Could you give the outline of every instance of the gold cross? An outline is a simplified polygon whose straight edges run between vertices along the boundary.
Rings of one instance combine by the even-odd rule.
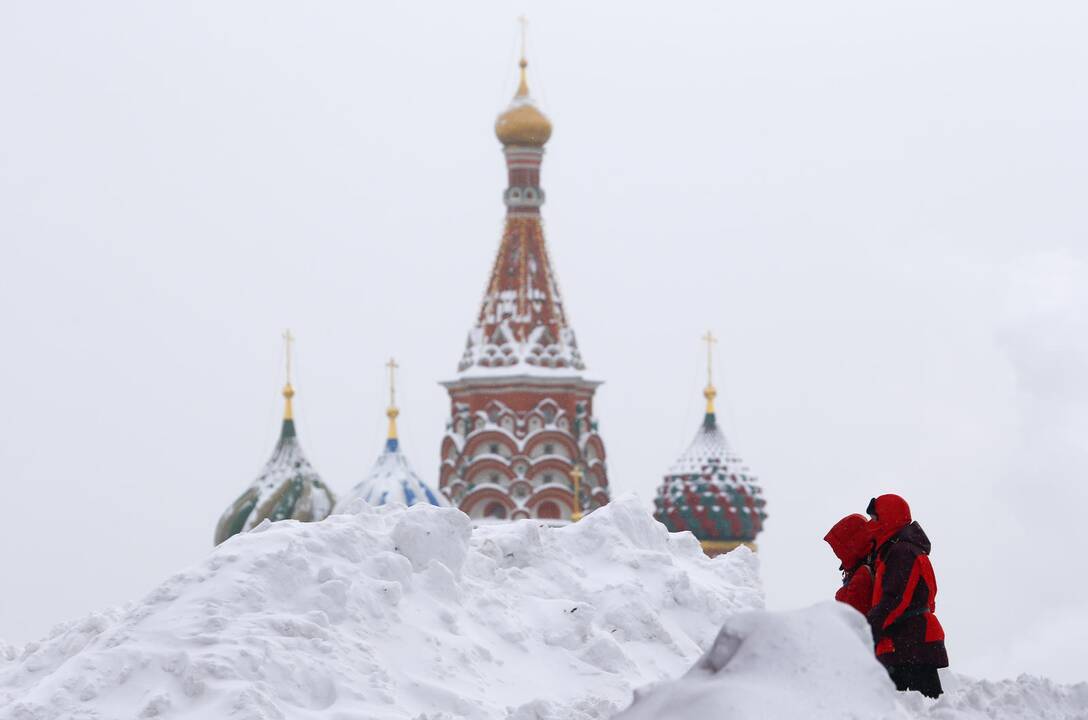
[[[390,358],[386,365],[389,370],[390,405],[390,407],[395,407],[395,372],[399,367],[394,358]]]
[[[283,332],[283,338],[285,342],[286,379],[289,386],[291,382],[291,371],[292,367],[291,358],[292,345],[295,339],[289,328]]]
[[[708,330],[706,334],[702,338],[707,344],[707,362],[708,386],[712,385],[713,351],[713,346],[718,340],[714,335],[712,331]]]
[[[581,488],[581,482],[585,476],[580,464],[575,464],[571,471],[571,475],[573,483],[573,505],[571,517],[571,522],[577,522],[581,520],[583,515],[580,492]]]
[[[522,15],[518,18],[521,28],[521,60],[526,60],[526,43],[527,27],[528,21],[526,15]]]

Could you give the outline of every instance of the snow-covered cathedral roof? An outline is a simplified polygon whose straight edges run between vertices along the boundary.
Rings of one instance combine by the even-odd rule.
[[[381,505],[397,503],[409,506],[419,503],[424,503],[444,507],[450,505],[445,497],[430,487],[417,475],[400,449],[399,441],[394,438],[388,440],[384,449],[364,480],[357,484],[336,506],[335,512],[350,512],[360,500],[370,505]]]
[[[681,476],[700,475],[709,467],[721,467],[747,473],[748,469],[743,463],[742,459],[733,451],[725,435],[718,427],[715,414],[708,413],[692,442],[683,454],[679,456],[668,471],[668,476]]]
[[[551,264],[538,215],[512,215],[507,217],[505,231],[476,323],[470,331],[458,369],[462,376],[503,374],[566,375],[579,374],[585,367],[573,330],[568,323],[559,290]]]
[[[658,490],[655,500],[655,517],[673,532],[689,530],[703,543],[708,552],[715,552],[744,543],[752,543],[761,530],[766,517],[765,502],[758,480],[731,447],[718,425],[714,407],[715,388],[709,382],[705,392],[707,407],[703,422],[691,444],[670,468]]]
[[[398,366],[390,359],[390,405],[386,413],[389,420],[389,429],[384,449],[366,477],[360,482],[336,505],[335,512],[339,513],[355,511],[361,502],[374,506],[397,503],[409,506],[420,503],[444,507],[450,505],[445,496],[429,487],[416,473],[401,450],[396,425],[399,412],[395,404],[392,371]]]
[[[271,457],[257,478],[225,511],[218,522],[215,537],[217,545],[238,533],[247,531],[266,519],[273,521],[292,519],[303,521],[318,521],[328,516],[335,503],[334,495],[308,461],[299,443],[293,417],[291,402],[294,391],[289,383],[284,390],[286,409],[279,440]]]

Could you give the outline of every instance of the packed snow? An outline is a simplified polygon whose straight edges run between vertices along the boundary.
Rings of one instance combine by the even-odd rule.
[[[945,676],[948,695],[937,702],[895,692],[874,657],[863,617],[834,602],[791,613],[763,613],[756,558],[746,548],[709,560],[689,533],[670,534],[632,497],[618,499],[572,526],[554,528],[529,520],[474,528],[462,512],[428,505],[368,507],[316,523],[265,522],[217,547],[203,563],[171,577],[141,601],[57,627],[48,638],[19,649],[0,643],[0,718],[15,720],[169,718],[448,720],[455,718],[521,720],[692,718],[930,718],[943,720],[1037,718],[1088,719],[1088,685],[1065,687],[1034,678],[992,683]]]
[[[637,693],[634,703],[614,720],[704,720],[708,718],[759,718],[765,720],[791,720],[802,716],[808,720],[907,720],[924,718],[938,720],[1088,720],[1088,683],[1065,688],[1045,680],[1024,676],[1014,681],[980,682],[941,671],[946,693],[935,702],[916,693],[899,693],[873,655],[871,635],[865,617],[843,603],[830,601],[806,609],[785,613],[744,612],[727,619],[713,645],[682,678]]]
[[[537,719],[608,718],[628,703],[634,687],[680,675],[711,642],[726,616],[762,605],[755,557],[746,551],[709,561],[690,534],[670,535],[635,500],[627,499],[595,512],[573,527],[550,528],[528,521],[476,528],[462,512],[428,505],[365,507],[355,515],[335,515],[319,523],[265,523],[222,544],[201,564],[174,576],[129,608],[98,614],[57,628],[48,639],[26,646],[17,660],[0,666],[0,717],[23,719],[202,718],[396,718],[438,720],[455,717]]]

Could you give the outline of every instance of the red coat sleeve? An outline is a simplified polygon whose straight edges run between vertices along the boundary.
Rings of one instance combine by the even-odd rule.
[[[835,595],[835,599],[851,606],[863,614],[868,614],[871,608],[873,588],[873,576],[868,566],[862,564],[848,579]]]

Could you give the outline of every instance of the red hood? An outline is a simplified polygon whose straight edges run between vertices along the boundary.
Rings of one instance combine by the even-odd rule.
[[[885,494],[873,499],[866,510],[872,518],[871,522],[872,532],[877,544],[881,545],[912,522],[911,512],[908,503],[901,497],[894,494]]]
[[[843,518],[834,525],[827,534],[824,539],[831,547],[836,556],[841,560],[843,569],[852,569],[862,562],[871,551],[873,538],[871,524],[865,516],[858,514],[852,514]]]

